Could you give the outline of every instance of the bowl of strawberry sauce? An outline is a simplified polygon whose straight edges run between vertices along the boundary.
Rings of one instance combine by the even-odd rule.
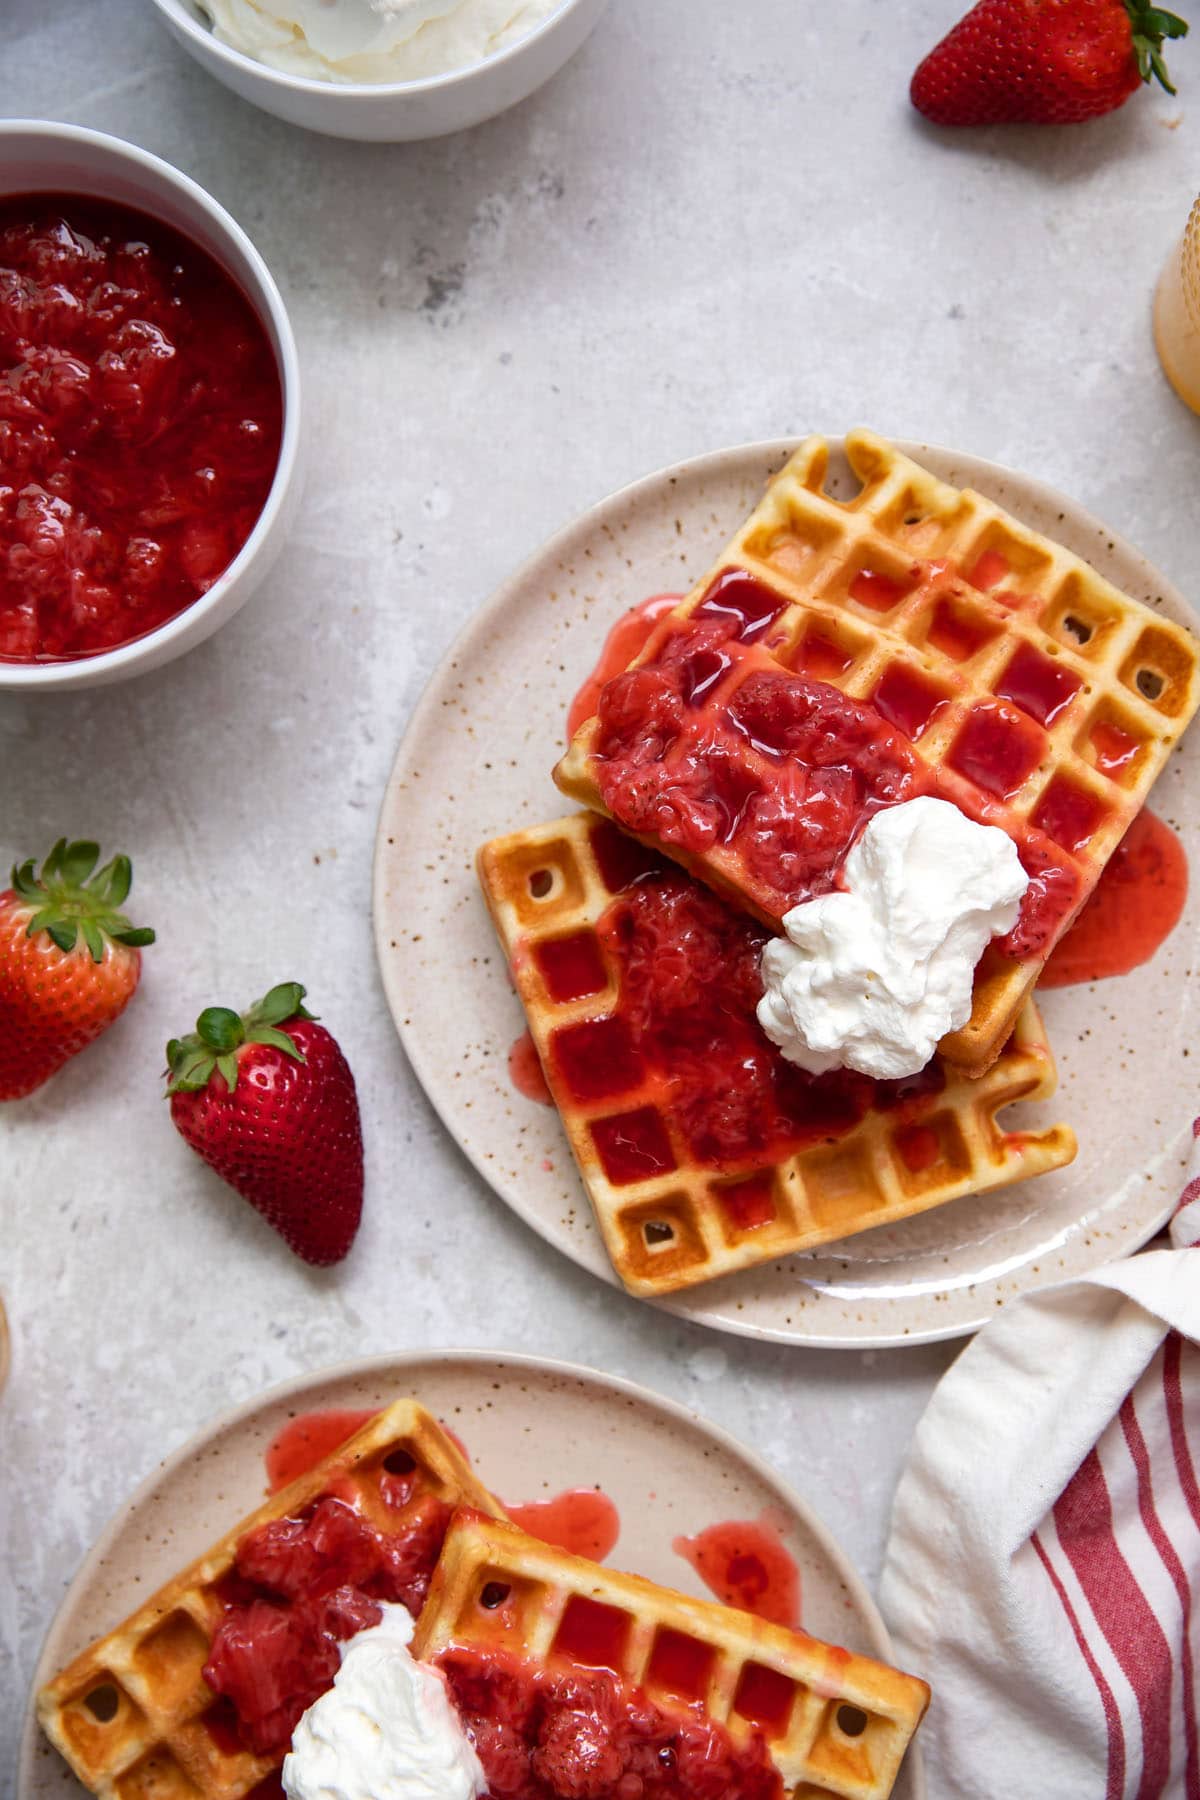
[[[300,381],[294,340],[281,297],[260,255],[233,219],[191,179],[131,144],[74,126],[17,121],[0,124],[0,689],[20,691],[99,685],[155,668],[203,640],[244,604],[274,561],[295,510]]]

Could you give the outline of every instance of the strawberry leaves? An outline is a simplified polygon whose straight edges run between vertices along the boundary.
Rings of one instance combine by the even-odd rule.
[[[304,985],[292,982],[279,984],[241,1015],[226,1007],[208,1007],[198,1016],[195,1032],[182,1039],[171,1039],[167,1046],[168,1075],[167,1095],[198,1092],[207,1086],[215,1070],[222,1075],[229,1095],[235,1091],[238,1077],[237,1052],[245,1044],[267,1044],[302,1063],[307,1060],[290,1035],[278,1028],[285,1022],[298,1019],[311,1020],[315,1017],[303,1007]]]
[[[61,837],[44,860],[39,874],[33,858],[12,869],[11,887],[18,899],[35,908],[25,931],[30,938],[43,930],[60,951],[70,955],[81,938],[91,960],[97,964],[103,962],[106,940],[136,949],[155,942],[154,930],[133,926],[120,910],[133,883],[130,858],[118,854],[96,872],[100,852],[97,843],[84,840],[71,842]]]
[[[1156,78],[1168,94],[1175,95],[1177,90],[1171,83],[1162,52],[1163,41],[1185,37],[1188,32],[1188,23],[1176,15],[1158,7],[1144,4],[1144,0],[1123,0],[1130,19],[1133,48],[1141,78],[1145,84]]]

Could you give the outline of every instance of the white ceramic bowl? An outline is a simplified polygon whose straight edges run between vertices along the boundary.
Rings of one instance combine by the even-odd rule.
[[[19,664],[0,661],[0,690],[31,692],[104,685],[158,667],[207,638],[243,605],[266,574],[284,540],[299,497],[296,469],[300,427],[299,367],[294,339],[281,296],[262,258],[233,218],[195,182],[163,161],[122,140],[69,124],[0,120],[0,195],[61,191],[130,205],[176,228],[209,252],[239,285],[255,309],[274,351],[283,397],[282,441],[275,476],[259,519],[238,555],[202,597],[156,630],[119,648],[61,663]]]
[[[362,141],[413,141],[447,134],[481,123],[520,102],[551,78],[586,40],[608,0],[565,0],[532,32],[484,61],[438,77],[390,84],[342,84],[284,74],[217,40],[192,0],[153,0],[170,31],[209,72],[238,95],[287,122],[330,135]]]

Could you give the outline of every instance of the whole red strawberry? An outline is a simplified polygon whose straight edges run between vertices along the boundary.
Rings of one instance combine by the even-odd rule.
[[[1143,0],[980,0],[919,65],[911,84],[911,101],[924,116],[941,125],[978,125],[1007,122],[1074,123],[1101,116],[1120,106],[1143,83],[1156,78],[1169,93],[1174,93],[1162,54],[1163,40],[1187,35],[1184,20]]]
[[[138,986],[141,967],[140,947],[154,942],[153,930],[133,927],[119,910],[131,887],[132,873],[129,857],[118,855],[96,872],[100,849],[95,843],[60,839],[37,872],[33,858],[12,870],[11,887],[0,894],[0,1101],[23,1097],[36,1089],[117,1020]]]
[[[171,1118],[184,1139],[224,1180],[255,1207],[300,1257],[316,1266],[334,1263],[347,1254],[360,1222],[363,1196],[363,1153],[360,1117],[353,1074],[333,1036],[303,1007],[304,986],[284,982],[241,1015],[222,1007],[207,1008],[198,1018],[195,1033],[167,1044]]]

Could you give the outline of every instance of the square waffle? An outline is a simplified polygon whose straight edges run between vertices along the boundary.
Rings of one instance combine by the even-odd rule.
[[[38,1722],[86,1788],[107,1800],[242,1800],[274,1773],[282,1759],[222,1745],[204,1720],[215,1699],[201,1673],[225,1607],[218,1590],[234,1569],[238,1545],[248,1533],[269,1522],[294,1516],[332,1490],[385,1534],[394,1532],[414,1506],[431,1495],[453,1507],[465,1502],[485,1513],[499,1513],[498,1504],[476,1479],[463,1456],[434,1418],[413,1400],[404,1399],[380,1412],[315,1468],[273,1496],[157,1592],[119,1627],[92,1645],[41,1690],[37,1698]],[[410,1498],[402,1510],[385,1504],[379,1489],[386,1465],[400,1457],[412,1465]]]
[[[936,1059],[924,1076],[894,1085],[840,1072],[815,1081],[790,1067],[759,1030],[747,990],[755,981],[764,929],[595,814],[580,814],[492,841],[478,853],[478,875],[529,1022],[530,1030],[616,1272],[635,1294],[664,1294],[1065,1164],[1075,1155],[1075,1136],[1064,1124],[1036,1133],[1001,1128],[996,1114],[1014,1102],[1052,1096],[1057,1072],[1038,1014],[1029,1002],[1007,1044],[986,1074],[974,1081]],[[633,966],[674,971],[677,947],[669,932],[687,932],[693,913],[708,949],[700,967],[701,994],[679,972],[682,1020],[668,1012],[667,1022],[627,984]],[[623,923],[627,906],[651,902],[657,881],[672,904],[665,938],[639,940]],[[714,1008],[712,1037],[689,1043],[686,1028],[707,1004]],[[776,1105],[786,1106],[788,1125],[764,1136],[759,1128]],[[737,973],[728,979],[716,963],[723,954]]]
[[[919,1679],[745,1612],[684,1596],[635,1576],[620,1574],[532,1539],[513,1526],[463,1511],[451,1525],[413,1643],[414,1654],[430,1662],[463,1650],[502,1656],[538,1670],[605,1668],[632,1685],[668,1715],[700,1711],[742,1745],[759,1731],[791,1800],[882,1800],[891,1793],[903,1756],[929,1702],[929,1688]]]
[[[1014,931],[990,947],[977,972],[971,1019],[941,1044],[946,1057],[978,1075],[999,1052],[1055,943],[1084,903],[1200,700],[1196,643],[1187,632],[1119,591],[1082,561],[976,493],[947,485],[871,433],[848,436],[845,450],[862,490],[843,503],[824,493],[828,445],[812,436],[791,457],[713,568],[659,625],[630,671],[607,689],[599,713],[581,725],[554,776],[563,791],[661,849],[774,928],[790,906],[830,888],[861,823],[879,807],[933,791],[982,823],[1001,826],[1013,838],[1032,882]],[[883,716],[888,741],[869,756],[856,799],[846,799],[855,747]],[[813,832],[823,839],[820,859],[809,855]]]

